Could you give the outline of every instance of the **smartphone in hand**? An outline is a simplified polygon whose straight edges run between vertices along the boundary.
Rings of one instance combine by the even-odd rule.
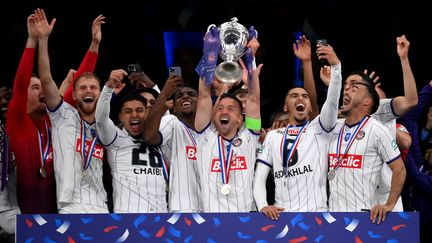
[[[178,67],[173,66],[175,67],[169,67],[169,76],[174,76],[174,75],[178,76],[182,76],[182,74],[181,67],[176,66]]]

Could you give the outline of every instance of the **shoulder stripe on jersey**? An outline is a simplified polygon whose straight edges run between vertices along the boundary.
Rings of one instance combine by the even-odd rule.
[[[202,131],[195,131],[199,134],[201,134],[210,127],[211,123],[211,120],[206,126],[203,130],[202,128]]]
[[[98,139],[101,145],[104,146],[108,147],[109,146],[114,143],[114,142],[117,138],[118,134],[118,132],[116,128],[116,132],[115,136],[111,142],[105,145],[105,143],[104,145],[100,139]]]
[[[256,160],[256,161],[265,165],[271,168],[272,168],[272,165],[269,163],[263,160],[259,159]]]
[[[393,104],[394,98],[392,98],[390,102],[390,105],[393,116],[394,115],[397,117],[399,117],[399,115],[395,113],[394,109],[394,105]]]
[[[248,129],[252,134],[257,136],[261,136],[261,134],[257,132],[253,131],[255,130]]]
[[[385,163],[390,164],[395,161],[399,158],[400,158],[400,154],[398,155],[394,158],[387,162]]]
[[[54,113],[55,112],[60,108],[64,101],[63,98],[62,98],[58,105],[52,110],[49,109],[48,106],[46,107],[49,112]]]
[[[337,124],[337,121],[336,123],[330,130],[326,130],[323,126],[320,120],[320,116],[319,115],[318,120],[319,124],[322,129],[327,133],[329,133],[333,131]]]

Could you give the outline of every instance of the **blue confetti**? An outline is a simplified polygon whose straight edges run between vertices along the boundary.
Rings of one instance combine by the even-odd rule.
[[[399,212],[398,214],[401,218],[406,219],[407,219],[411,216],[403,212]]]
[[[310,226],[306,225],[306,224],[302,222],[298,224],[301,228],[301,229],[305,230],[309,230]]]
[[[267,241],[265,240],[257,240],[256,243],[267,243]]]
[[[381,238],[381,235],[373,233],[372,231],[368,231],[369,238],[370,237],[376,239]]]
[[[212,240],[214,239],[208,238],[207,243],[216,243],[216,241]]]
[[[25,242],[26,243],[31,243],[35,238],[36,237],[32,237],[28,238]]]
[[[160,216],[156,216],[153,221],[154,223],[159,222],[160,222]]]
[[[193,236],[189,236],[183,241],[186,243],[188,243],[192,240]]]
[[[94,219],[92,218],[81,218],[82,223],[87,224],[92,223]]]
[[[391,239],[387,240],[387,243],[398,243],[399,241],[394,239]]]
[[[213,218],[213,222],[216,227],[218,227],[221,223],[221,222],[218,218],[214,217]]]
[[[150,238],[151,236],[151,234],[144,230],[140,230],[139,232],[141,235],[142,236],[145,238]]]
[[[170,239],[166,238],[165,241],[168,243],[173,243],[175,242]]]
[[[181,238],[181,231],[180,231],[176,229],[172,226],[170,226],[168,230],[170,234],[177,238]]]
[[[80,238],[83,240],[89,241],[94,239],[92,238],[94,237],[87,236],[83,233],[79,233]]]
[[[246,217],[239,217],[239,220],[243,223],[250,221],[251,218],[248,216]]]
[[[252,237],[241,232],[237,232],[237,236],[241,239],[248,239],[252,238]]]
[[[348,217],[344,217],[344,221],[346,227],[348,225],[352,222],[351,221]]]
[[[55,224],[57,228],[62,224],[61,220],[57,219],[55,219]]]
[[[119,221],[123,218],[119,215],[114,213],[113,213],[109,215],[114,219],[114,220]]]
[[[135,218],[133,225],[134,223],[135,228],[139,228],[137,227],[142,223],[146,221],[147,217],[145,215],[141,215],[141,216],[136,219]]]
[[[52,240],[45,236],[44,239],[44,243],[54,243],[56,242]]]
[[[291,221],[291,225],[294,226],[299,222],[304,220],[302,219],[304,218],[302,214],[300,213],[298,213]]]
[[[316,237],[314,241],[318,243],[324,238],[324,235],[318,235],[320,236]]]

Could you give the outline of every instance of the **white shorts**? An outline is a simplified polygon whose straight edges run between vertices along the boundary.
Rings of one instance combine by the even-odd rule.
[[[59,212],[59,214],[71,214],[98,213],[109,213],[108,209],[96,206],[90,205],[77,204],[69,203],[60,203]]]
[[[19,208],[15,207],[4,211],[2,211],[0,213],[0,228],[4,231],[9,234],[15,234],[16,228],[16,215],[21,213]]]

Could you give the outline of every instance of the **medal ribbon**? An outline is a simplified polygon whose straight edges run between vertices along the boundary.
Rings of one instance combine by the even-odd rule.
[[[188,134],[189,137],[191,141],[195,148],[196,148],[196,142],[193,135],[192,134],[189,128],[184,124],[183,124],[187,134]]]
[[[38,131],[37,129],[38,134],[39,154],[40,155],[41,167],[44,167],[46,163],[47,157],[48,159],[49,152],[51,145],[51,133],[47,123],[45,122],[46,133],[47,137],[46,138],[46,143],[44,148],[43,145],[43,137],[38,128]]]
[[[232,142],[234,139],[230,142],[226,156],[225,155],[225,147],[223,139],[219,134],[218,139],[218,148],[220,163],[221,170],[222,182],[224,184],[228,184],[229,182],[230,165],[233,157],[233,149]]]
[[[345,151],[342,155],[342,158],[345,157],[345,156],[353,143],[355,138],[357,135],[362,129],[367,122],[369,120],[370,116],[365,116],[357,126],[353,134],[349,139],[347,147],[346,146]],[[336,149],[336,153],[337,163],[334,169],[334,171],[338,171],[336,170],[340,167],[341,161],[343,159],[340,158],[341,154],[340,152],[342,144],[343,139],[344,129],[345,126],[343,126],[340,131],[338,137]]]
[[[6,134],[6,133],[3,134],[2,145],[2,152],[3,152],[1,156],[2,156],[2,165],[1,178],[1,182],[0,191],[3,191],[7,184],[8,177],[8,173],[9,155],[9,147],[8,138]]]
[[[294,126],[289,125],[286,129],[281,140],[280,151],[283,162],[283,167],[286,173],[288,169],[289,162],[294,154],[297,148],[301,136],[309,122],[308,122],[304,125],[303,125],[296,137],[292,146],[291,149],[287,149],[286,145],[287,147],[288,140],[287,138],[289,129]]]
[[[81,135],[80,133],[81,139],[81,150],[82,162],[83,170],[86,170],[90,165],[92,157],[96,144],[97,140],[97,136],[96,136],[92,139],[90,147],[88,152],[86,155],[86,128],[84,120],[81,120]]]

